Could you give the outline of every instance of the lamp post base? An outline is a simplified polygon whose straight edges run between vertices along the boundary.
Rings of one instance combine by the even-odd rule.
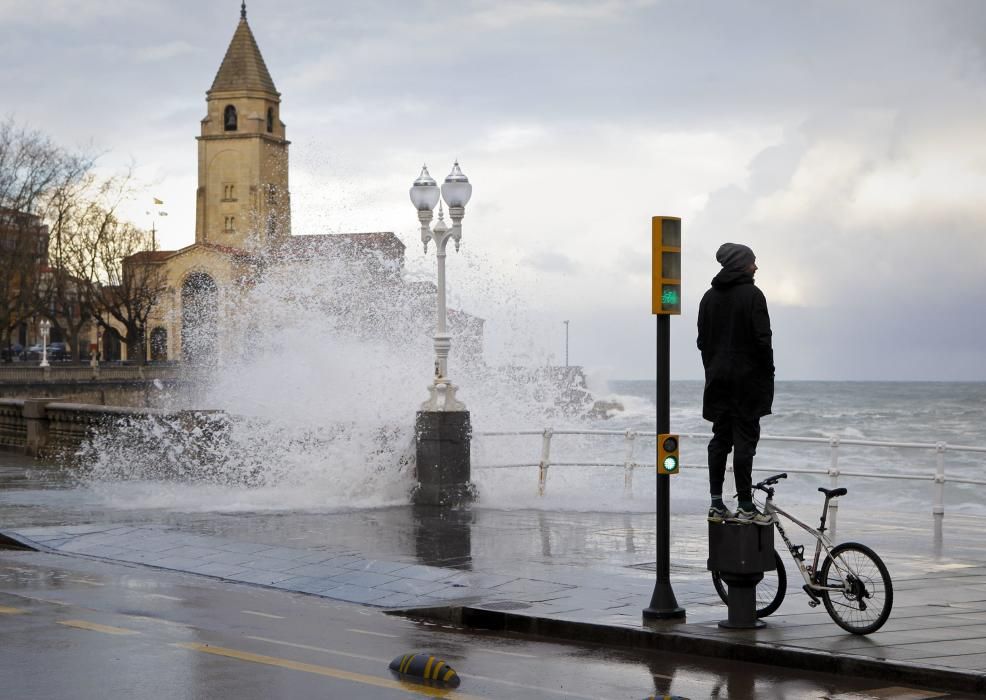
[[[434,411],[422,410],[417,413],[415,426],[417,483],[411,493],[411,500],[416,505],[454,507],[469,504],[477,498],[478,492],[471,480],[470,448],[471,438],[470,417],[468,411]]]

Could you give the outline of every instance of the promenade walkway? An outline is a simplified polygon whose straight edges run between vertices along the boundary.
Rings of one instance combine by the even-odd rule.
[[[646,514],[473,510],[447,513],[407,506],[346,513],[317,513],[141,516],[114,520],[55,524],[54,513],[32,515],[20,526],[6,517],[2,535],[40,550],[151,566],[456,621],[465,624],[596,643],[662,649],[885,679],[906,684],[970,693],[986,693],[986,548],[982,545],[983,519],[948,514],[943,547],[934,546],[930,514],[903,522],[894,514],[840,512],[838,540],[862,540],[886,560],[896,587],[892,618],[878,633],[862,638],[842,632],[821,608],[810,609],[790,560],[788,597],[763,630],[725,631],[715,624],[727,615],[704,569],[707,551],[705,520],[677,517],[672,521],[672,582],[678,601],[688,612],[684,622],[645,625],[640,617],[654,586],[655,516]]]

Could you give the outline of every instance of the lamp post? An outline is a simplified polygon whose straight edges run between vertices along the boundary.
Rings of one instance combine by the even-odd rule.
[[[409,193],[412,202],[417,210],[425,253],[430,242],[434,241],[437,255],[437,325],[434,340],[435,359],[434,366],[434,380],[429,387],[430,397],[421,407],[426,411],[465,411],[465,406],[455,396],[456,388],[448,378],[448,358],[451,342],[447,329],[446,283],[445,263],[447,242],[453,239],[457,252],[460,244],[464,209],[471,196],[472,186],[456,161],[454,167],[442,186],[441,194],[449,208],[449,214],[453,223],[451,228],[447,226],[439,199],[439,188],[424,166],[420,175],[414,182]],[[432,229],[433,209],[439,203],[438,221]]]
[[[569,365],[569,320],[563,321],[565,328],[565,367],[567,368]]]
[[[411,202],[417,210],[422,242],[426,254],[429,242],[435,242],[437,257],[437,320],[434,338],[434,361],[433,380],[429,388],[429,398],[421,406],[416,419],[417,468],[418,482],[412,495],[415,503],[429,505],[457,505],[475,498],[476,490],[470,479],[470,447],[471,429],[468,412],[464,404],[456,398],[456,389],[448,375],[448,357],[451,345],[447,324],[446,285],[445,265],[447,243],[451,239],[459,250],[465,207],[471,198],[472,186],[456,162],[440,189],[425,166],[409,190]],[[451,228],[445,222],[440,197],[445,200],[452,223]],[[433,212],[436,203],[439,207],[438,221],[432,228]]]
[[[48,319],[44,319],[39,323],[42,337],[42,357],[39,367],[46,368],[50,366],[47,357],[47,352],[48,338],[51,325],[50,321]]]

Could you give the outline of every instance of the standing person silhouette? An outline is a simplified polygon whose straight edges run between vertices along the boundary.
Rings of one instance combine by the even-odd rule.
[[[703,417],[713,423],[713,436],[708,446],[708,458],[711,504],[708,514],[709,522],[725,521],[769,525],[773,522],[770,516],[758,512],[752,500],[752,468],[760,433],[760,418],[771,413],[774,388],[774,369],[770,322],[765,296],[754,284],[754,275],[758,268],[755,255],[749,246],[725,242],[717,251],[716,258],[723,268],[713,279],[711,287],[702,298],[699,309],[697,346],[701,353],[705,374]],[[734,449],[733,466],[739,504],[735,515],[725,505],[722,496],[727,457]]]

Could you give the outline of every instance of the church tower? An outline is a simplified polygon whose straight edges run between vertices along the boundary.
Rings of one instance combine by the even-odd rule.
[[[290,235],[290,198],[288,186],[288,141],[279,114],[280,98],[247,21],[245,1],[242,3],[240,20],[210,90],[206,93],[208,113],[201,123],[201,135],[197,137],[199,158],[196,221],[196,242],[227,246],[259,253],[273,247]]]

